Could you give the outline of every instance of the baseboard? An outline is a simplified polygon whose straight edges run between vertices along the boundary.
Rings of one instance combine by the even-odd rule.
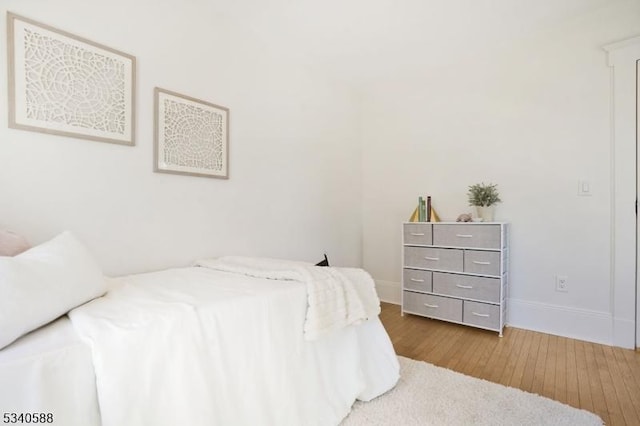
[[[532,302],[516,299],[508,299],[507,308],[508,313],[507,324],[514,327],[581,340],[602,344],[622,346],[614,340],[613,331],[613,318],[610,313]]]
[[[401,304],[401,288],[400,283],[396,282],[392,282],[381,280],[375,280],[376,288],[379,297],[381,301],[398,305]]]
[[[614,346],[622,347],[630,349],[636,348],[636,339],[635,341],[636,326],[635,321],[616,318],[614,318],[613,336],[612,340]]]
[[[634,349],[635,345],[634,336],[635,325],[633,321],[621,320],[616,320],[614,329],[614,319],[610,313],[527,301],[518,299],[507,299],[507,325],[518,328],[591,342]],[[401,304],[401,288],[400,283],[381,280],[375,280],[377,291],[381,301],[394,304]]]

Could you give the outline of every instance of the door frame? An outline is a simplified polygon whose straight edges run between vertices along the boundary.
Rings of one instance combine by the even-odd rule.
[[[638,227],[636,211],[636,201],[638,197],[638,137],[637,133],[639,80],[637,70],[640,59],[640,35],[602,47],[608,54],[608,64],[611,68],[611,167],[612,173],[611,202],[611,287],[612,345],[634,349],[640,341],[640,327],[638,323],[637,312],[640,307],[637,272],[638,258]]]

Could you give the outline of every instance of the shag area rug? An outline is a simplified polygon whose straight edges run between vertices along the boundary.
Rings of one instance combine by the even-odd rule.
[[[565,425],[578,426],[603,425],[601,418],[590,412],[574,408],[556,401],[517,389],[471,377],[424,362],[399,357],[401,378],[395,388],[370,402],[356,402],[349,416],[342,422],[340,426],[409,425],[424,426],[435,425],[439,426],[458,425],[470,426],[477,425],[497,426],[532,425]]]

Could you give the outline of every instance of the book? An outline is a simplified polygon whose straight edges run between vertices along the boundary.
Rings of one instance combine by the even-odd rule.
[[[431,200],[431,196],[427,196],[426,199],[421,196],[418,199],[418,204],[411,215],[408,221],[411,222],[440,222],[441,220],[435,209],[433,207]]]
[[[418,221],[420,222],[424,222],[425,220],[425,215],[426,211],[425,208],[424,199],[421,195],[418,199]]]

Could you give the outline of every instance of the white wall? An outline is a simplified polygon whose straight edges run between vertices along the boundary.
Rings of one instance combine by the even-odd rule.
[[[407,220],[419,195],[431,195],[438,213],[445,219],[454,220],[459,213],[468,212],[466,193],[468,185],[480,182],[498,183],[503,203],[497,207],[497,219],[512,223],[509,323],[514,326],[607,343],[612,342],[612,280],[611,276],[612,200],[612,150],[610,134],[610,72],[601,45],[636,34],[640,25],[640,8],[638,2],[626,2],[569,20],[564,20],[526,37],[477,50],[472,59],[431,68],[429,72],[402,76],[366,94],[363,111],[364,153],[364,204],[363,209],[364,267],[373,273],[381,293],[389,300],[399,300],[401,222]],[[555,292],[555,274],[568,275],[569,293]],[[589,179],[593,196],[578,197],[578,180]]]
[[[349,91],[333,85],[293,63],[277,46],[268,46],[237,22],[230,22],[209,0],[161,0],[90,2],[76,0],[32,1],[5,0],[1,6],[0,85],[6,87],[6,21],[3,14],[8,10],[136,56],[138,67],[137,90],[137,145],[130,147],[8,129],[6,90],[0,91],[0,226],[26,234],[32,243],[39,243],[68,228],[89,246],[108,274],[121,274],[188,264],[198,257],[237,254],[319,260],[326,250],[334,264],[353,265],[361,264],[361,181],[358,104]],[[230,107],[230,180],[223,180],[152,173],[153,133],[153,88],[157,86]]]

